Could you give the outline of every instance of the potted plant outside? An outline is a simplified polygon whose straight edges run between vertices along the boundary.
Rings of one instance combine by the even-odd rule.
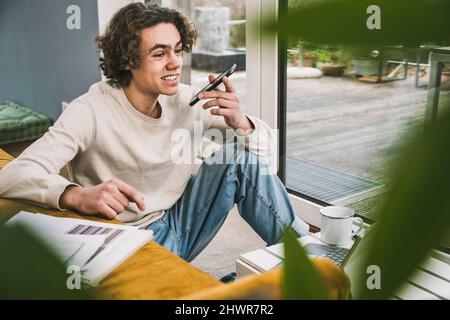
[[[344,73],[346,66],[347,59],[344,53],[341,48],[335,47],[325,47],[321,48],[317,48],[315,51],[317,58],[318,62],[316,66],[322,71],[324,75],[335,76],[340,76]]]

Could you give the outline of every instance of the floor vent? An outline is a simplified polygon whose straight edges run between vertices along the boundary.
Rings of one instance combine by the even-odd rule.
[[[314,198],[336,205],[345,205],[354,208],[357,214],[373,220],[377,208],[382,201],[385,189],[383,184],[341,171],[325,167],[303,159],[287,156],[286,161],[286,183],[287,187]]]

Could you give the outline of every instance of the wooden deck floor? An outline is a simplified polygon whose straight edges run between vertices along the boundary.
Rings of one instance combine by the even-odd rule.
[[[287,79],[287,155],[299,157],[326,166],[380,182],[386,182],[389,166],[400,151],[401,140],[406,132],[422,132],[427,92],[426,87],[415,88],[414,77],[410,75],[407,79],[376,84],[361,82],[352,77],[324,77],[317,79]],[[245,102],[245,72],[237,72],[232,80],[243,105]],[[193,71],[193,84],[204,85],[208,73]],[[449,90],[440,93],[443,98],[450,97]]]
[[[385,181],[389,164],[399,152],[399,144],[406,131],[411,130],[418,132],[422,129],[425,112],[425,105],[427,92],[426,88],[416,88],[413,79],[409,79],[376,84],[364,83],[348,77],[323,77],[319,79],[288,80],[287,109],[287,153],[336,169],[381,182]]]

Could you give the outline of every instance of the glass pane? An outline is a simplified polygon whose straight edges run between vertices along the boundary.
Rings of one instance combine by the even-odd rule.
[[[428,92],[427,85],[430,74],[429,55],[436,46],[431,45],[412,48],[402,46],[378,47],[364,49],[351,49],[338,46],[319,46],[298,40],[289,40],[287,53],[286,124],[286,186],[292,190],[320,202],[353,207],[358,214],[373,220],[376,206],[389,185],[391,166],[400,153],[405,134],[421,134],[424,126]],[[449,97],[448,69],[444,69],[441,86],[439,106]]]
[[[157,1],[153,0],[149,2],[171,7],[180,11],[188,17],[195,25],[199,35],[191,55],[185,55],[182,80],[183,83],[190,84],[200,87],[205,86],[208,82],[208,75],[211,74],[217,75],[226,69],[234,63],[237,63],[237,70],[230,78],[236,90],[241,102],[241,109],[246,110],[245,100],[246,86],[245,57],[246,55],[245,40],[245,14],[245,0],[217,0],[213,1],[207,0],[165,0]]]
[[[441,83],[439,87],[439,92],[438,111],[439,113],[444,112],[449,112],[450,110],[445,109],[450,105],[450,62],[448,63],[444,63],[441,78]]]

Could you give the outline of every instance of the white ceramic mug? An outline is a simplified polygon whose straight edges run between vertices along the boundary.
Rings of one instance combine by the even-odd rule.
[[[320,211],[321,215],[321,240],[327,244],[339,246],[345,245],[351,241],[354,236],[358,235],[362,232],[364,224],[362,219],[358,217],[354,217],[354,210],[350,208],[339,206],[330,206],[322,208]],[[359,221],[360,225],[359,230],[352,232],[353,221]]]

